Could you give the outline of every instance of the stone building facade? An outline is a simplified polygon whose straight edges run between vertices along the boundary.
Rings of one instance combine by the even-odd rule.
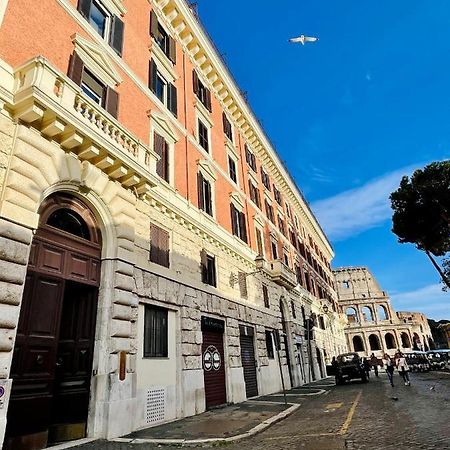
[[[83,437],[113,438],[143,427],[202,412],[209,407],[275,391],[322,377],[332,356],[345,351],[344,318],[339,312],[330,263],[334,253],[323,231],[256,120],[210,40],[187,3],[181,0],[44,0],[31,12],[25,0],[8,0],[0,6],[0,437],[4,449],[44,448],[51,443]]]
[[[431,332],[424,314],[409,312],[395,312],[390,302],[388,294],[383,291],[371,272],[365,267],[343,267],[334,270],[334,273],[340,306],[347,317],[347,324],[345,330],[349,350],[358,352],[362,356],[369,356],[373,353],[381,358],[384,353],[392,355],[399,349],[404,351],[419,350],[428,350],[432,339]]]

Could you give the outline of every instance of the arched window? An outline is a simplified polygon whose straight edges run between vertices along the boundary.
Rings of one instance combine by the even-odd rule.
[[[53,227],[68,233],[87,240],[90,240],[90,234],[89,229],[86,223],[82,217],[75,211],[67,208],[61,208],[56,210],[51,213],[47,220],[47,224]]]
[[[387,310],[385,306],[381,305],[379,305],[377,309],[378,319],[381,321],[389,320],[389,318]]]
[[[349,324],[354,324],[359,323],[359,321],[356,309],[352,307],[348,307],[346,310],[346,314],[347,318]]]
[[[387,349],[392,349],[396,348],[396,344],[394,336],[390,333],[386,333],[385,336],[385,341]]]
[[[353,341],[354,352],[363,352],[364,350],[364,346],[362,338],[359,336],[354,336],[352,341]]]
[[[407,333],[406,332],[402,332],[401,335],[402,348],[411,348],[411,344],[410,339]]]
[[[362,314],[364,321],[369,322],[373,322],[373,315],[372,310],[370,307],[366,306],[364,306],[361,311],[362,311]]]
[[[370,350],[376,351],[374,350],[381,350],[380,342],[378,336],[374,334],[372,334],[369,336],[369,340]]]

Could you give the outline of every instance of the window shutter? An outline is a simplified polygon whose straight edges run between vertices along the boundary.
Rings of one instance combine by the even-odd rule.
[[[202,282],[207,283],[207,255],[205,251],[205,250],[202,249],[200,253],[201,263]]]
[[[80,86],[84,67],[84,63],[76,52],[74,52],[71,56],[70,58],[68,74],[69,78],[71,78],[76,84]]]
[[[256,233],[256,237],[258,253],[259,256],[262,256],[264,252],[263,251],[263,243],[262,234],[260,230],[259,229],[255,229]]]
[[[165,267],[169,268],[170,263],[169,258],[169,251],[170,253],[169,244],[169,234],[166,230],[160,229],[159,232],[159,238],[160,236],[159,242],[160,260],[160,264]]]
[[[78,5],[78,11],[87,19],[89,19],[92,0],[79,0]]]
[[[223,129],[224,133],[227,134],[228,132],[228,124],[227,126],[228,119],[227,119],[225,114],[224,111],[222,115]]]
[[[113,117],[117,119],[118,115],[118,111],[119,95],[116,91],[109,87],[107,87],[106,94],[105,103],[105,107],[106,111],[112,115]]]
[[[198,95],[199,89],[199,81],[198,76],[195,70],[193,72],[193,90],[196,95]]]
[[[237,230],[238,226],[237,219],[237,211],[233,204],[230,205],[231,215],[232,233],[233,235],[237,235]]]
[[[175,40],[171,37],[169,35],[169,55],[168,53],[169,59],[174,63],[172,64],[176,64],[176,44]]]
[[[239,284],[240,294],[242,298],[246,298],[248,297],[247,280],[246,274],[243,272],[238,272],[238,276]]]
[[[159,240],[158,227],[155,225],[151,224],[150,233],[150,261],[155,263],[159,263]]]
[[[212,215],[212,193],[211,186],[210,182],[206,181],[204,183],[205,199],[206,207],[205,211],[209,214]]]
[[[158,19],[156,13],[152,10],[150,14],[150,35],[155,38],[157,38],[159,33],[158,32]]]
[[[246,221],[245,214],[241,212],[239,214],[239,221],[240,235],[239,237],[245,242],[247,242],[247,238]]]
[[[165,170],[167,165],[166,161],[165,148],[165,142],[164,138],[155,132],[154,135],[154,150],[160,158],[157,162],[156,167],[156,171],[157,175],[164,179],[167,175]]]
[[[154,93],[156,92],[157,76],[157,66],[154,60],[150,60],[149,63],[149,78],[148,85],[152,92]]]
[[[203,177],[201,173],[199,171],[198,176],[198,203],[199,209],[204,210],[205,210],[204,193],[203,189],[204,185],[203,182]]]
[[[205,88],[205,105],[207,109],[211,112],[212,112],[211,95],[209,89]]]
[[[168,84],[168,107],[172,114],[176,117],[177,117],[177,88],[172,84]]]
[[[122,56],[123,45],[124,27],[124,22],[117,16],[113,16],[112,21],[110,39],[110,45],[116,52],[120,56]]]
[[[268,308],[270,307],[269,295],[268,294],[268,289],[266,285],[262,285],[263,298],[265,307]]]

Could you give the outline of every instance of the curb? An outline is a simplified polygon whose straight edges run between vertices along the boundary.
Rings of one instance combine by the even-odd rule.
[[[295,412],[301,405],[299,404],[290,404],[290,407],[278,414],[262,422],[246,432],[241,434],[229,437],[223,438],[187,439],[170,439],[120,438],[110,439],[111,442],[118,442],[132,444],[143,444],[174,445],[194,445],[198,446],[204,444],[222,444],[234,442],[247,438],[263,431],[278,422],[286,418]]]

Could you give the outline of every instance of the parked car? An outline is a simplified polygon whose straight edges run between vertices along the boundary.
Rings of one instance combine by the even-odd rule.
[[[337,357],[336,372],[335,376],[336,384],[339,385],[343,384],[347,381],[353,379],[361,379],[361,381],[366,382],[368,381],[362,360],[357,353],[345,353],[347,354],[342,354]]]

